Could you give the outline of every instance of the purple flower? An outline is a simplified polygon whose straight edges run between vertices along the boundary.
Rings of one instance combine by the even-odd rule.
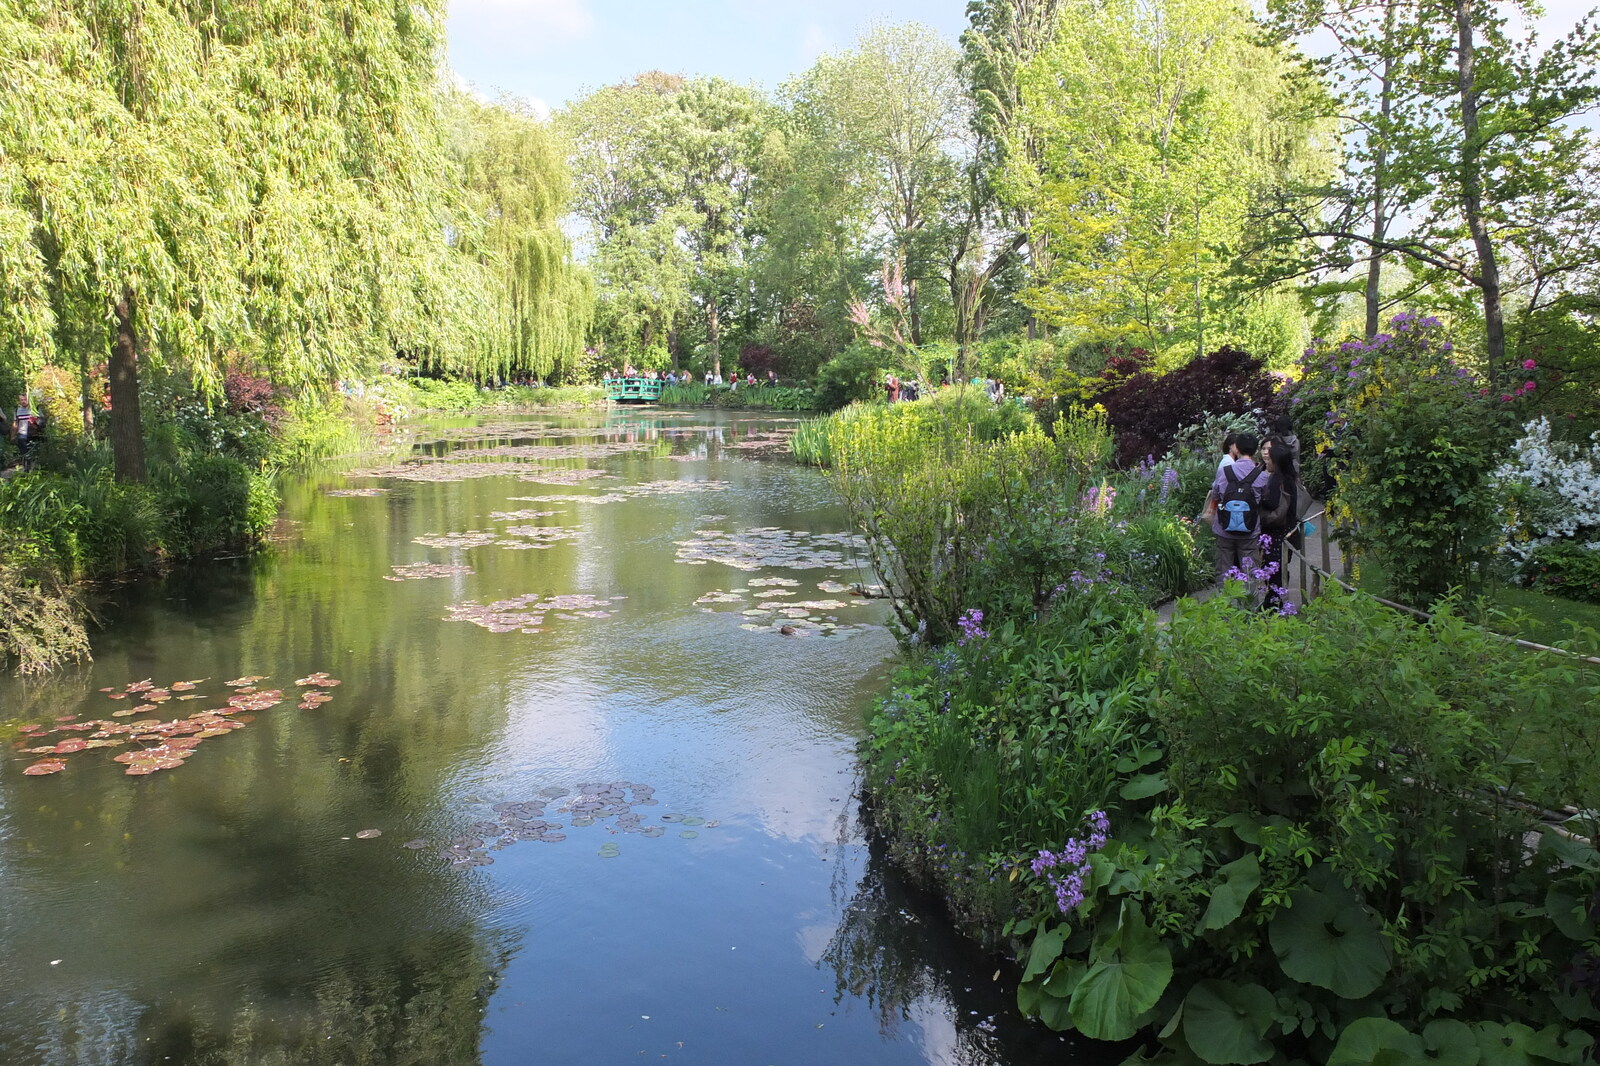
[[[958,619],[958,624],[962,631],[962,636],[957,640],[958,646],[964,646],[971,642],[983,639],[989,636],[988,632],[980,627],[984,616],[981,610],[974,608],[963,613]]]
[[[1103,848],[1109,837],[1109,819],[1105,811],[1097,811],[1089,817],[1089,833],[1086,839],[1073,838],[1068,840],[1059,853],[1041,849],[1029,865],[1035,877],[1044,877],[1053,888],[1057,907],[1061,914],[1069,914],[1085,901],[1083,879],[1089,868],[1088,861],[1090,854]],[[1071,868],[1063,873],[1052,872],[1062,868]]]

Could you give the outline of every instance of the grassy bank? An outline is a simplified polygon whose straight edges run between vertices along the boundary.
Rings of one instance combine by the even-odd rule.
[[[1182,535],[1191,494],[1181,471],[1109,473],[1103,427],[1086,418],[983,442],[959,426],[930,432],[858,415],[839,421],[828,437],[836,476],[879,554],[907,632],[908,656],[872,721],[864,749],[870,805],[899,862],[946,898],[969,928],[1023,964],[1019,1005],[1049,1026],[1112,1041],[1141,1036],[1149,1062],[1194,1063],[1589,1061],[1588,1027],[1600,1018],[1585,975],[1600,970],[1600,940],[1591,906],[1600,896],[1600,852],[1540,825],[1532,799],[1600,809],[1590,715],[1600,676],[1579,661],[1523,653],[1444,607],[1425,625],[1358,595],[1331,593],[1290,618],[1253,610],[1243,588],[1180,609],[1161,627],[1146,606],[1165,588],[1189,584],[1156,537]]]
[[[466,380],[442,380],[429,378],[386,376],[364,382],[356,391],[363,400],[378,407],[395,418],[426,412],[465,413],[474,411],[602,407],[606,402],[604,389],[598,385],[553,387],[508,386],[494,389],[485,388]]]
[[[88,583],[120,573],[150,569],[219,550],[251,549],[260,544],[276,519],[279,502],[276,481],[279,471],[369,446],[378,409],[375,403],[338,394],[293,400],[255,380],[240,384],[230,377],[231,396],[211,404],[169,382],[154,382],[147,438],[148,477],[141,483],[115,481],[108,443],[74,426],[60,423],[36,453],[34,468],[25,474],[14,467],[0,483],[0,608],[8,620],[0,626],[0,657],[27,673],[37,673],[88,655],[85,592]]]
[[[808,386],[763,386],[730,388],[692,384],[663,386],[660,402],[665,405],[711,407],[731,409],[760,409],[790,411],[804,411],[817,409],[817,400],[814,391]]]

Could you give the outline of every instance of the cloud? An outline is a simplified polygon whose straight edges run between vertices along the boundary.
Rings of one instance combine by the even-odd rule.
[[[456,0],[451,6],[452,13],[491,15],[501,21],[506,32],[541,34],[549,38],[570,40],[583,37],[593,28],[594,18],[587,5],[587,0]]]

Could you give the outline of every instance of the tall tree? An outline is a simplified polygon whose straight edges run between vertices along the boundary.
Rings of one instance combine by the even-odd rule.
[[[482,342],[486,346],[477,369],[502,373],[528,371],[542,378],[576,365],[585,343],[594,305],[592,279],[573,262],[569,240],[559,225],[570,199],[570,179],[563,147],[548,126],[510,99],[491,106],[456,90],[449,100],[456,126],[455,149],[462,166],[465,207],[479,224],[463,234],[459,246],[486,268],[495,311]]]
[[[436,87],[443,26],[441,8],[427,1],[399,8],[366,0],[335,5],[277,1],[200,8],[173,0],[21,0],[0,6],[0,77],[7,103],[0,111],[1,290],[20,304],[0,325],[17,330],[0,345],[72,365],[67,346],[96,335],[108,351],[112,395],[111,432],[117,477],[135,481],[145,476],[139,385],[141,364],[169,365],[214,388],[226,352],[247,352],[287,381],[323,380],[352,371],[397,348],[458,354],[473,349],[485,300],[481,273],[447,239],[461,228]]]
[[[1591,241],[1554,245],[1545,235],[1593,211],[1594,134],[1576,119],[1600,101],[1595,69],[1600,45],[1585,22],[1546,48],[1516,24],[1528,22],[1531,8],[1488,0],[1394,0],[1392,7],[1307,0],[1274,4],[1281,25],[1303,33],[1321,29],[1343,43],[1341,51],[1320,61],[1348,106],[1353,160],[1345,183],[1319,197],[1287,201],[1278,207],[1279,232],[1302,242],[1313,264],[1327,252],[1361,248],[1367,257],[1394,256],[1425,281],[1473,294],[1482,318],[1489,371],[1497,379],[1509,371],[1506,332],[1507,304],[1515,301],[1529,310],[1566,292],[1562,279],[1576,276],[1600,260],[1600,246]]]
[[[822,57],[796,87],[796,103],[851,169],[840,178],[859,187],[886,237],[883,258],[903,260],[911,344],[923,344],[922,279],[944,277],[947,262],[933,230],[951,204],[961,202],[962,159],[953,152],[968,129],[967,104],[957,72],[957,52],[932,29],[915,23],[897,26],[878,25],[869,30],[851,51]]]
[[[1221,250],[1239,239],[1247,206],[1258,188],[1274,183],[1286,154],[1281,139],[1303,139],[1304,130],[1283,126],[1284,63],[1273,49],[1256,43],[1253,23],[1243,6],[1209,0],[1066,0],[1060,12],[1062,33],[1022,69],[1023,113],[1011,136],[1014,143],[1030,138],[1042,146],[1042,171],[1028,167],[1022,150],[1010,152],[1006,172],[1006,194],[1032,212],[1034,228],[1048,232],[1052,264],[1024,298],[1047,321],[1092,335],[1121,334],[1145,347],[1174,354],[1204,351],[1208,332],[1226,320],[1228,257]]]
[[[753,210],[752,199],[764,133],[771,125],[766,103],[752,90],[717,78],[693,80],[672,99],[675,106],[658,117],[653,135],[658,183],[669,192],[681,238],[694,266],[694,287],[701,304],[713,373],[721,372],[721,341],[725,308],[724,294],[731,274],[741,267],[748,251]]]
[[[970,0],[967,6],[969,27],[961,36],[961,70],[974,104],[972,122],[978,138],[978,172],[974,177],[990,188],[974,189],[981,196],[992,195],[993,177],[1010,169],[1013,181],[1036,181],[1044,160],[1044,144],[1020,122],[1025,102],[1020,70],[1056,38],[1062,0]],[[1018,195],[1007,204],[1006,218],[1014,227],[1022,248],[1026,249],[1031,275],[1040,276],[1048,267],[1048,232],[1034,227],[1028,197]],[[1037,320],[1031,313],[1026,324],[1030,338],[1037,333]],[[1004,267],[1003,259],[986,268],[991,275]]]

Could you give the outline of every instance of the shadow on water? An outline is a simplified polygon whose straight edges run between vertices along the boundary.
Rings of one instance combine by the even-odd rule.
[[[835,1003],[862,1002],[873,1012],[885,1039],[904,1039],[907,1028],[936,1033],[941,1066],[992,1066],[999,1063],[1076,1063],[1085,1066],[1112,1066],[1125,1060],[1138,1044],[1110,1045],[1052,1031],[1020,1014],[1014,998],[1021,968],[987,951],[953,927],[942,899],[912,884],[891,862],[888,846],[876,830],[866,829],[864,865],[857,880],[836,877],[836,891],[844,896],[837,928],[818,964],[833,972]],[[863,807],[856,831],[869,820]],[[929,1005],[937,1005],[936,1016],[929,1018]]]

